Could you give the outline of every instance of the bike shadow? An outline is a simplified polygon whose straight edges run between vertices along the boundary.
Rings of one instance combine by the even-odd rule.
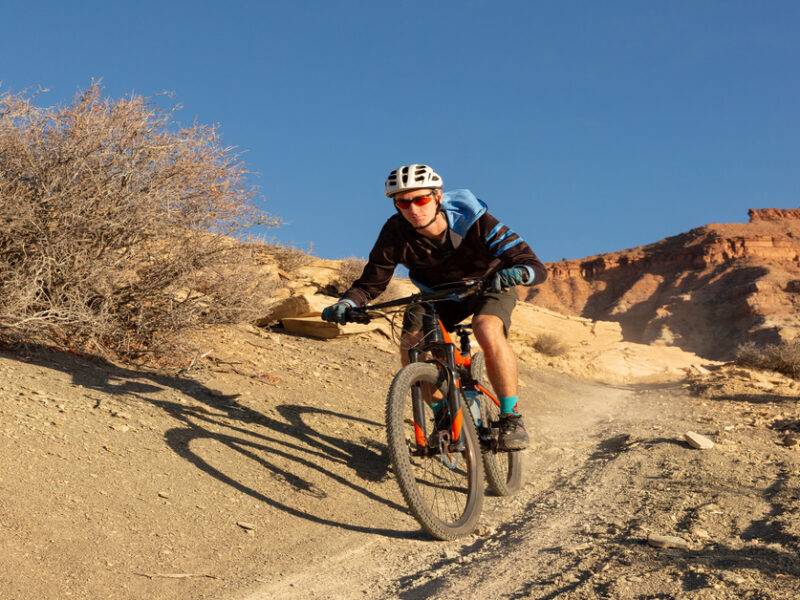
[[[271,475],[270,481],[290,488],[292,492],[322,499],[329,494],[314,481],[337,484],[364,496],[373,502],[407,514],[408,508],[361,485],[359,481],[378,482],[390,476],[387,444],[368,439],[357,442],[339,437],[310,425],[307,417],[314,416],[328,423],[359,423],[377,428],[383,425],[364,418],[326,409],[290,404],[273,406],[280,419],[258,411],[240,402],[238,394],[222,395],[195,379],[114,364],[100,357],[82,357],[45,346],[28,346],[25,357],[1,347],[0,352],[7,359],[62,371],[70,376],[73,385],[113,396],[115,400],[129,406],[139,403],[155,406],[177,421],[179,425],[164,431],[164,441],[171,450],[194,467],[235,490],[287,514],[304,520],[345,530],[400,539],[419,539],[419,532],[378,527],[346,522],[298,508],[280,500],[268,490],[249,485],[226,469],[218,467],[193,448],[199,441],[211,441],[226,447]],[[159,397],[170,391],[180,394],[175,400]],[[313,472],[319,477],[305,477],[302,472]]]

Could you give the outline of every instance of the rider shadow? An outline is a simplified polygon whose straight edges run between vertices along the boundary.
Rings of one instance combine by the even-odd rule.
[[[304,421],[303,415],[311,415],[324,416],[326,420],[332,419],[341,419],[348,423],[359,422],[367,425],[378,426],[378,424],[365,419],[318,408],[298,405],[279,405],[277,410],[294,428],[297,439],[308,444],[326,448],[327,453],[336,460],[340,460],[349,467],[363,480],[377,482],[386,479],[390,473],[388,446],[368,438],[362,438],[360,444],[315,430]]]
[[[324,415],[326,423],[338,418],[346,422],[359,422],[379,428],[380,424],[355,416],[309,407],[286,405],[278,406],[277,410],[288,422],[270,417],[237,402],[238,395],[220,396],[199,382],[181,377],[118,366],[98,357],[82,358],[47,347],[29,347],[31,354],[25,358],[12,354],[8,358],[66,372],[74,385],[113,396],[120,402],[130,405],[139,402],[157,406],[182,424],[164,433],[165,444],[175,453],[201,471],[236,490],[295,517],[343,529],[401,539],[419,539],[420,532],[371,527],[343,522],[309,513],[277,500],[260,490],[246,484],[212,464],[191,447],[197,440],[210,440],[226,446],[270,473],[274,479],[292,488],[295,492],[323,499],[327,494],[311,481],[289,470],[280,461],[317,472],[322,477],[358,492],[372,500],[404,513],[408,512],[406,507],[358,485],[353,478],[338,474],[333,470],[336,464],[348,466],[360,480],[379,481],[388,476],[388,453],[385,444],[370,441],[364,446],[316,430],[303,420],[302,414]],[[170,389],[194,399],[198,404],[192,405],[150,396]]]

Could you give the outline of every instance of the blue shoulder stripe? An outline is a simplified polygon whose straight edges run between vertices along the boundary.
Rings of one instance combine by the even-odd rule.
[[[505,240],[512,236],[516,234],[512,230],[508,229],[505,233],[489,245],[490,250],[501,243]]]
[[[495,256],[499,257],[502,253],[511,248],[525,241],[519,236],[518,238],[501,247],[495,252]]]
[[[498,224],[487,234],[485,238],[484,238],[486,243],[488,244],[492,237],[504,226],[502,223],[498,222]]]

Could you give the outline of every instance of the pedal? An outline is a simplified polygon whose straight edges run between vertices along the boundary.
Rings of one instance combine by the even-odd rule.
[[[462,435],[460,439],[448,445],[448,452],[453,453],[459,453],[464,452],[465,448],[465,442]]]
[[[497,451],[499,434],[499,428],[494,427],[492,428],[482,428],[480,433],[480,437],[481,443],[491,451]]]

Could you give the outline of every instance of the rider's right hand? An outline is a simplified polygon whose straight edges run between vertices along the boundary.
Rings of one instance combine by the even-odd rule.
[[[354,304],[347,300],[343,300],[323,309],[321,317],[324,321],[333,322],[344,324],[346,323],[346,313],[348,309],[354,306]]]

